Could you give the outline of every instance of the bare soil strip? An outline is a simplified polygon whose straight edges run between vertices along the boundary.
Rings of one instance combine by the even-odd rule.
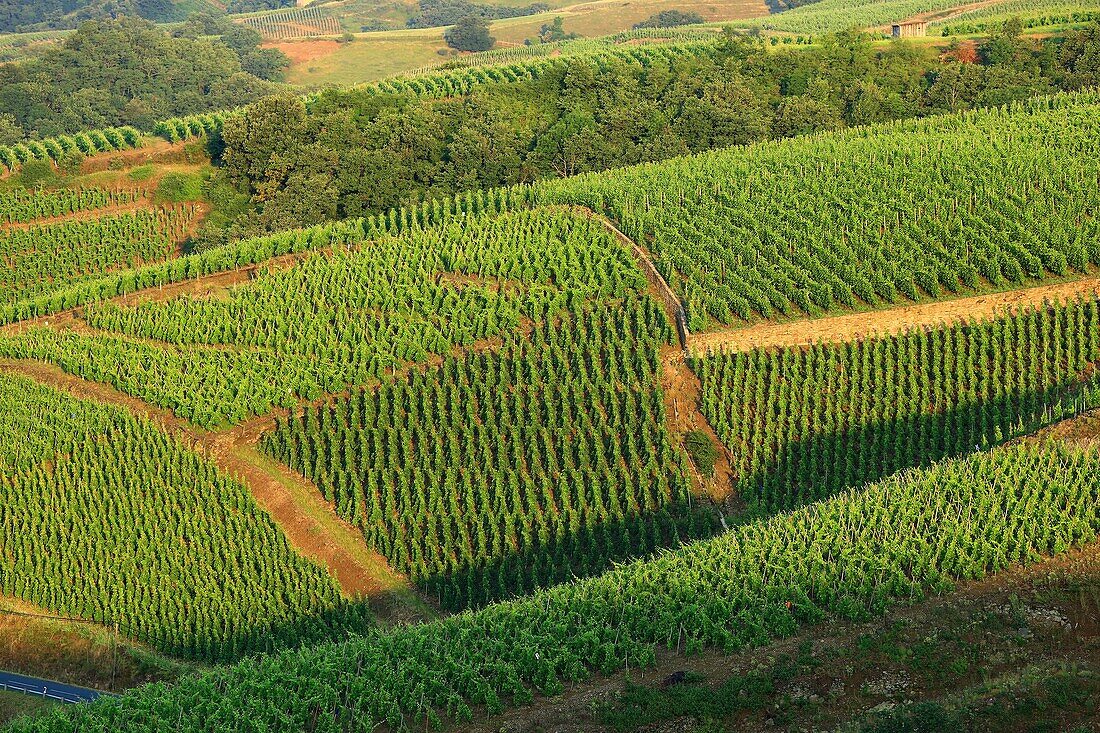
[[[292,546],[301,554],[327,567],[348,598],[364,598],[380,620],[392,622],[414,621],[431,615],[430,609],[410,590],[405,579],[389,567],[383,558],[366,546],[359,531],[339,518],[316,487],[302,477],[275,464],[255,450],[253,435],[242,431],[209,432],[198,429],[164,410],[122,393],[107,385],[71,375],[54,366],[37,361],[2,359],[0,370],[21,375],[81,398],[119,406],[145,417],[207,457],[221,470],[243,482],[257,501],[282,528]]]
[[[700,493],[704,493],[716,502],[736,501],[735,497],[731,498],[734,477],[729,451],[700,410],[701,400],[701,382],[688,364],[683,351],[674,347],[662,349],[662,387],[665,398],[668,429],[681,443],[688,433],[697,430],[707,434],[717,451],[714,472],[711,477],[705,477],[692,465],[693,478]]]
[[[598,221],[624,246],[630,251],[649,282],[649,294],[662,304],[667,316],[676,329],[681,348],[669,347],[662,350],[662,367],[661,384],[666,406],[668,428],[675,442],[682,444],[687,433],[698,430],[706,433],[717,450],[713,476],[706,477],[692,464],[692,477],[697,495],[706,495],[718,503],[730,499],[733,485],[733,474],[729,452],[701,411],[701,383],[686,361],[686,352],[691,336],[687,330],[683,307],[676,295],[656,268],[649,253],[602,216],[582,207],[577,209],[582,214]]]
[[[1049,302],[1071,300],[1078,297],[1100,294],[1100,278],[1090,277],[1069,282],[885,310],[864,312],[781,324],[765,323],[737,329],[693,334],[691,338],[691,352],[698,355],[714,352],[732,353],[764,348],[801,346],[819,343],[835,343],[901,333],[912,329],[936,327],[986,318]]]

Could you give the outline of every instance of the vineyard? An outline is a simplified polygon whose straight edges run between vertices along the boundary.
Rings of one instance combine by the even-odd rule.
[[[267,13],[257,14],[239,18],[236,22],[259,32],[265,40],[279,40],[308,37],[340,35],[344,31],[337,18],[324,8],[312,6]]]
[[[591,701],[583,682],[706,655],[765,645],[835,620],[867,620],[1013,566],[1096,541],[1100,526],[1100,452],[1024,436],[1100,404],[1100,295],[1004,311],[980,321],[964,300],[952,306],[969,321],[915,320],[911,305],[943,315],[961,296],[1038,304],[1037,284],[1083,293],[1100,269],[1100,95],[1089,91],[979,111],[796,137],[598,173],[425,200],[376,215],[181,252],[209,206],[189,203],[154,209],[147,191],[88,188],[0,193],[0,364],[0,595],[113,628],[168,655],[215,664],[181,680],[15,722],[13,733],[248,730],[281,731],[418,730],[471,721],[571,689]],[[448,95],[568,69],[568,57],[542,56],[506,66],[464,68],[365,87],[362,94]],[[718,46],[686,30],[683,44],[600,49],[599,62],[657,69]],[[224,114],[161,121],[159,147],[217,133]],[[768,19],[853,16],[872,6],[840,8],[825,1]],[[818,328],[813,339],[758,342],[759,329]],[[792,323],[832,314],[869,321],[841,337],[834,322]],[[739,341],[742,351],[703,351],[700,344]]]
[[[792,634],[801,626],[829,617],[863,618],[950,587],[954,579],[972,579],[1095,539],[1100,527],[1097,454],[1043,444],[995,451],[901,475],[791,513],[738,527],[719,538],[698,542],[653,560],[625,565],[596,578],[563,585],[471,614],[298,651],[286,652],[184,680],[172,689],[154,685],[106,704],[70,707],[42,719],[14,724],[12,732],[146,730],[168,721],[183,733],[219,726],[329,732],[374,725],[423,727],[443,717],[470,721],[476,704],[491,712],[530,701],[535,693],[554,694],[594,673],[653,663],[657,646],[694,651],[709,645],[728,650]]]
[[[148,191],[131,188],[91,188],[63,189],[48,191],[25,191],[17,190],[0,193],[0,221],[9,224],[27,223],[46,218],[54,218],[82,212],[129,205],[145,200],[150,195]]]
[[[154,426],[122,410],[80,401],[22,379],[0,374],[0,526],[5,540],[0,572],[1,592],[59,613],[116,625],[123,633],[174,655],[210,661],[222,661],[330,635],[334,629],[364,627],[362,613],[342,599],[335,583],[321,569],[296,556],[275,524],[260,510],[242,486]]]
[[[789,140],[537,184],[537,201],[583,204],[620,222],[624,232],[653,253],[658,269],[684,302],[692,332],[766,319],[789,319],[1024,286],[1055,278],[1079,276],[1100,265],[1100,226],[1092,213],[1100,207],[1100,161],[1086,153],[1100,144],[1100,120],[1095,93],[1039,100],[1016,107]]]
[[[169,208],[147,209],[107,215],[94,219],[46,224],[0,232],[0,257],[6,266],[0,272],[0,305],[7,305],[65,288],[88,278],[97,278],[114,270],[163,261],[173,256],[199,213],[196,205],[184,204]]]
[[[0,344],[0,354],[51,361],[73,374],[107,383],[204,427],[235,422],[329,392],[377,381],[410,362],[421,363],[484,339],[514,331],[524,321],[540,321],[587,297],[609,297],[644,288],[644,279],[626,252],[593,220],[553,209],[471,220],[458,219],[445,226],[409,230],[405,236],[376,239],[363,246],[318,253],[289,269],[269,269],[221,299],[182,298],[125,308],[110,304],[88,306],[83,317],[103,335],[89,335],[36,328]],[[443,274],[464,275],[458,283]]]
[[[136,148],[143,144],[141,133],[136,129],[128,127],[87,131],[40,140],[31,140],[0,147],[0,173],[16,170],[23,164],[31,160],[44,160],[61,161],[67,153],[76,153],[87,155]]]
[[[932,27],[942,29],[943,36],[987,32],[998,27],[1010,18],[1018,18],[1024,28],[1041,27],[1066,23],[1081,24],[1100,18],[1100,4],[1092,0],[1087,0],[1070,3],[1063,0],[1004,0],[1004,1],[970,9],[953,15],[949,18],[931,23]]]
[[[736,26],[789,33],[817,35],[837,32],[852,28],[873,28],[905,20],[919,14],[948,10],[961,5],[959,0],[819,0],[778,13],[736,22]]]
[[[738,494],[767,512],[812,502],[905,468],[997,445],[1012,436],[1035,431],[1036,427],[1100,404],[1098,384],[1082,384],[1100,362],[1100,303],[1095,299],[1029,311],[990,321],[844,344],[714,355],[693,361],[702,383],[702,410],[734,456]]]
[[[512,334],[496,352],[448,359],[437,369],[291,417],[261,443],[265,451],[313,480],[344,517],[358,525],[369,542],[445,608],[465,608],[603,571],[613,562],[714,532],[714,518],[705,506],[692,510],[680,459],[664,427],[664,401],[658,385],[658,349],[673,338],[667,319],[653,301],[632,298],[619,305],[584,308],[540,325],[529,337]]]

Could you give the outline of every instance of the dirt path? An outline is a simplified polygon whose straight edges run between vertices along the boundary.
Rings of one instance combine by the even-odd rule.
[[[981,1],[968,4],[944,10],[938,10],[921,13],[912,16],[898,22],[902,24],[917,22],[940,22],[949,20],[976,9],[992,5],[1003,4],[1007,0],[983,0]],[[885,25],[880,27],[889,30],[890,25]]]
[[[692,353],[697,355],[712,352],[740,352],[760,348],[790,347],[821,343],[833,343],[901,333],[913,329],[935,327],[990,317],[1055,300],[1065,301],[1081,296],[1100,294],[1100,278],[1090,277],[1080,280],[1019,290],[896,308],[780,324],[764,323],[739,329],[692,334],[690,346]]]
[[[713,475],[709,477],[704,476],[692,465],[693,478],[700,489],[716,502],[732,501],[736,502],[736,498],[731,498],[734,478],[729,451],[700,410],[701,400],[701,382],[687,363],[684,352],[674,347],[668,347],[662,350],[662,387],[665,397],[668,428],[671,434],[678,437],[681,442],[687,434],[693,431],[701,431],[707,434],[717,451]]]
[[[709,437],[716,450],[714,473],[706,477],[692,464],[692,477],[697,495],[706,495],[717,502],[730,500],[733,484],[733,475],[729,452],[701,411],[701,383],[686,361],[686,352],[691,336],[687,328],[684,309],[674,292],[656,268],[648,252],[613,225],[610,221],[586,208],[577,207],[578,212],[601,223],[620,243],[630,251],[649,282],[649,294],[662,304],[667,316],[677,332],[680,348],[668,347],[662,349],[661,358],[662,365],[661,384],[666,406],[668,428],[675,443],[683,444],[688,433],[701,430]]]
[[[1,359],[0,370],[24,376],[81,398],[119,406],[145,417],[208,458],[221,470],[243,482],[257,501],[282,528],[292,546],[301,554],[327,567],[348,598],[365,598],[379,619],[390,622],[415,621],[431,615],[430,609],[410,589],[405,579],[390,568],[383,558],[366,546],[359,531],[339,518],[314,485],[259,453],[254,446],[258,435],[240,430],[213,432],[200,430],[164,410],[122,393],[107,385],[71,375],[54,366],[36,361]]]

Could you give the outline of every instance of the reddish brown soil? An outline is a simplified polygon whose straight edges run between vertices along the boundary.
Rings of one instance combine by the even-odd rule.
[[[918,305],[779,324],[767,323],[731,330],[692,334],[690,346],[693,353],[747,351],[756,348],[797,346],[818,343],[834,343],[900,333],[911,329],[926,328],[990,317],[1050,301],[1064,301],[1100,293],[1100,278],[1090,277],[1069,282]]]
[[[341,48],[342,44],[334,40],[321,39],[317,40],[293,41],[270,41],[262,44],[262,48],[281,50],[290,60],[293,67],[331,55]]]
[[[188,162],[184,149],[191,141],[184,141],[172,143],[162,139],[158,139],[150,144],[138,149],[109,152],[90,156],[84,160],[80,172],[84,174],[106,171],[112,169],[112,164],[120,168],[128,168],[135,167],[149,163],[171,163]]]
[[[666,347],[662,352],[662,387],[665,397],[668,429],[672,435],[682,441],[689,432],[699,430],[706,433],[718,451],[712,477],[705,477],[692,465],[693,478],[700,494],[704,493],[717,502],[730,500],[737,502],[731,496],[734,478],[729,451],[701,412],[701,384],[697,376],[688,365],[683,350],[673,347]]]

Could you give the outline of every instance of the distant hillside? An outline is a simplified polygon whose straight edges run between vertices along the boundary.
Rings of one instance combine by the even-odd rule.
[[[194,12],[214,10],[232,12],[247,12],[292,6],[295,0],[233,0],[227,4],[210,0],[0,0],[0,32],[17,32],[37,30],[74,28],[87,20],[124,16],[138,16],[156,22],[181,21]]]

